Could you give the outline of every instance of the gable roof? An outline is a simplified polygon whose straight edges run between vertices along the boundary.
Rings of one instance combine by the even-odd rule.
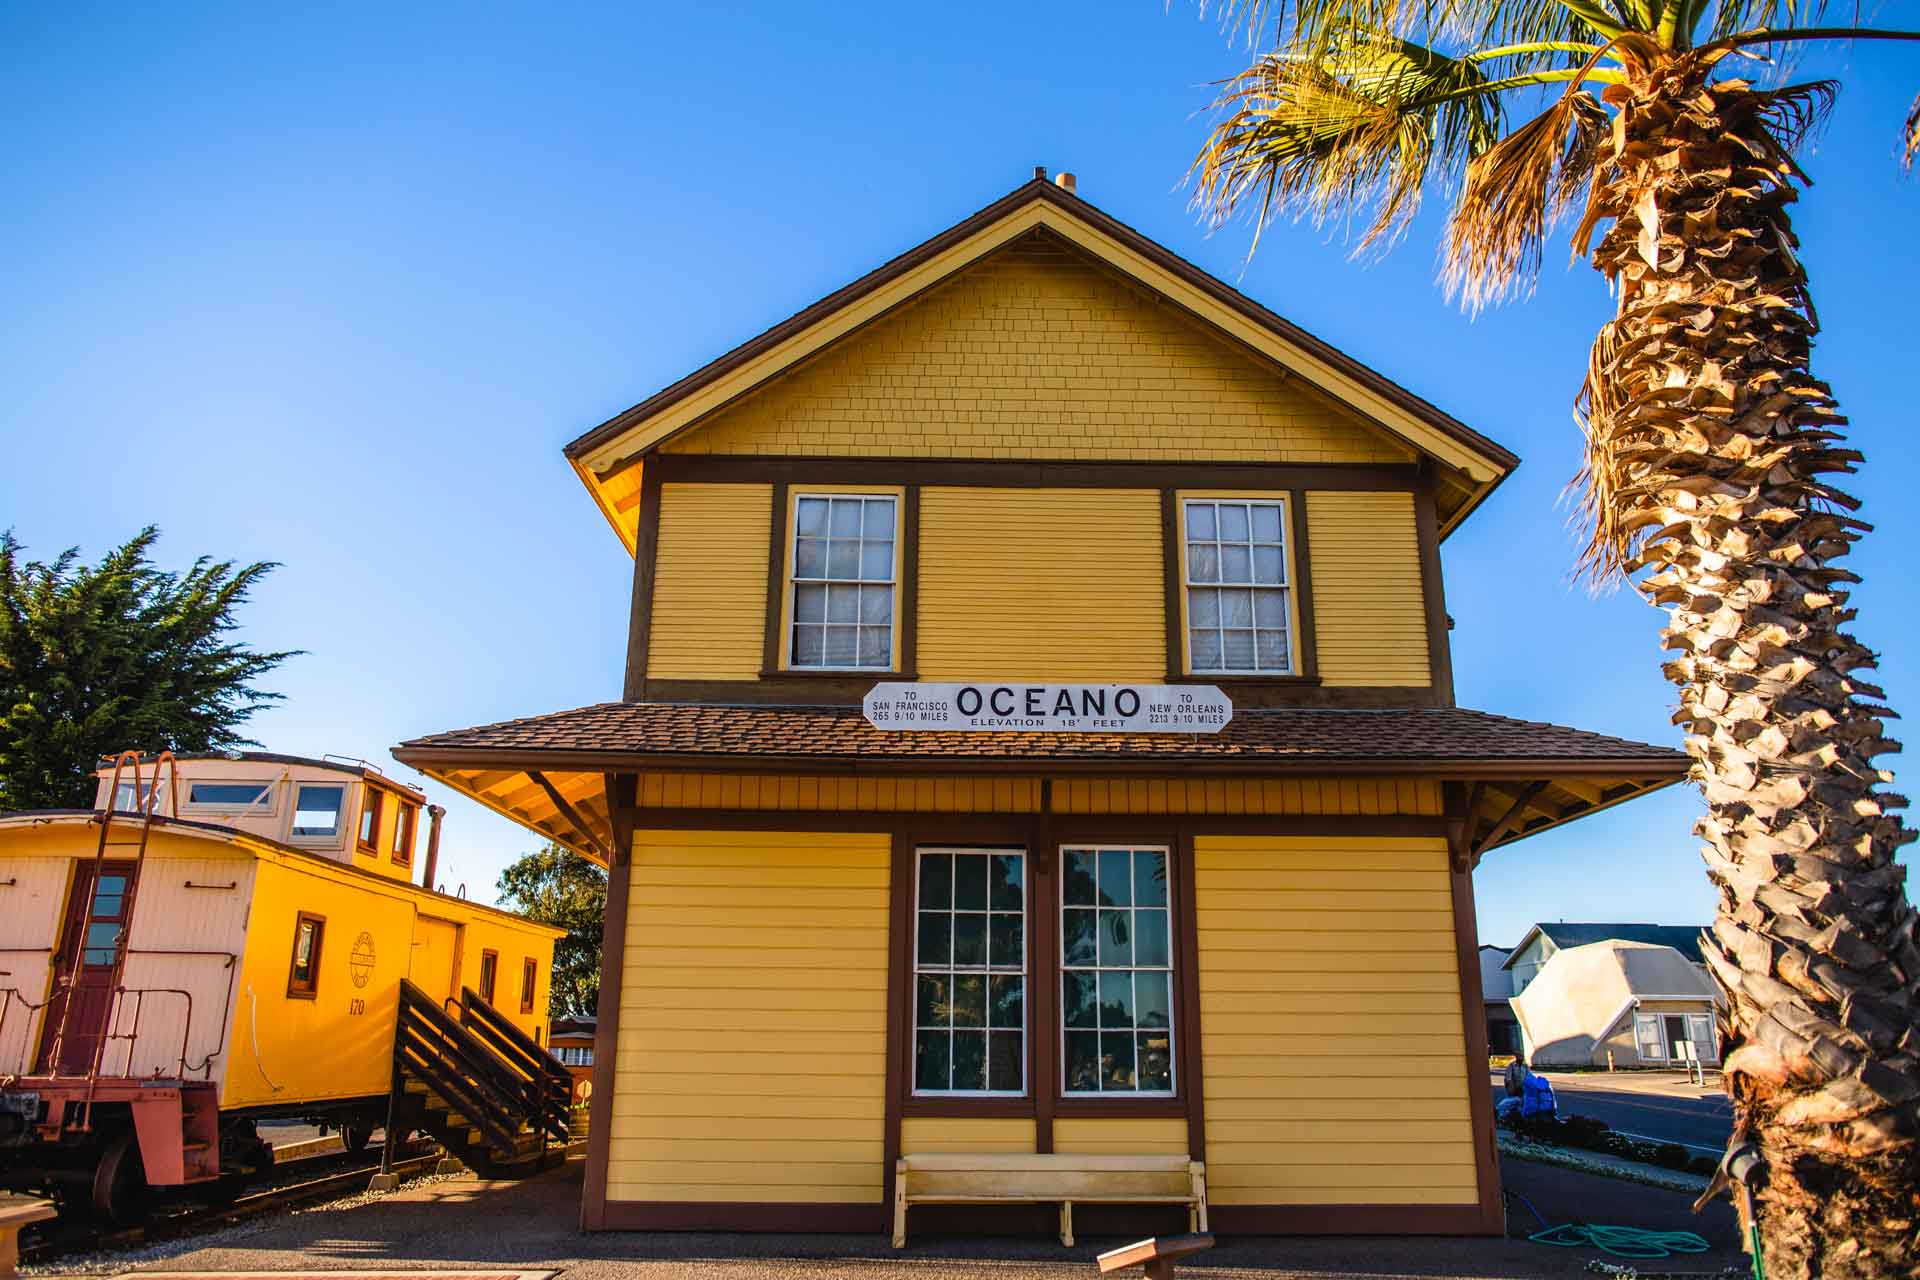
[[[1295,374],[1375,427],[1434,461],[1447,492],[1440,514],[1443,538],[1518,464],[1518,458],[1500,445],[1062,188],[1037,177],[994,203],[587,432],[566,447],[566,455],[630,551],[635,543],[629,515],[638,503],[635,469],[646,455],[777,376],[1023,235],[1048,232],[1130,279],[1241,347]]]
[[[1564,949],[1606,941],[1619,941],[1671,947],[1695,963],[1704,963],[1699,942],[1701,927],[1627,923],[1588,923],[1542,922],[1531,926],[1503,967],[1510,968],[1513,961],[1537,936],[1544,935],[1559,948]]]

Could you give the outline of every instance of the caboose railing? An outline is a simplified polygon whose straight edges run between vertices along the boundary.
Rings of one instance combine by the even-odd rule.
[[[461,1026],[416,985],[402,979],[394,1047],[394,1092],[397,1099],[409,1077],[420,1082],[442,1098],[494,1147],[503,1152],[515,1152],[522,1130],[543,1131],[543,1101],[533,1084],[491,1051],[487,1044]]]
[[[543,1134],[543,1147],[547,1137],[565,1144],[570,1138],[570,1108],[572,1077],[553,1055],[470,988],[463,988],[460,1003],[460,1023],[526,1078],[540,1107],[539,1120],[532,1126]]]

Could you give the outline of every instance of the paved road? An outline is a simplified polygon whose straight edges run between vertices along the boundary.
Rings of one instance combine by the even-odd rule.
[[[1638,1137],[1664,1142],[1676,1142],[1716,1156],[1723,1152],[1731,1130],[1732,1116],[1730,1102],[1714,1085],[1705,1090],[1687,1083],[1679,1073],[1637,1073],[1627,1078],[1598,1073],[1548,1073],[1561,1113],[1581,1114],[1603,1120],[1614,1129]],[[1497,1076],[1494,1081],[1496,1101],[1502,1094]]]

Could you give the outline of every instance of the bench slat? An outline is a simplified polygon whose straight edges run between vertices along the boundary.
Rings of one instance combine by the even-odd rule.
[[[910,1170],[944,1171],[953,1170],[1058,1170],[1132,1172],[1178,1172],[1184,1176],[1192,1163],[1186,1155],[1125,1155],[1062,1153],[1038,1154],[1002,1153],[924,1153],[899,1156],[901,1167]]]
[[[1069,1199],[1095,1200],[1115,1196],[1160,1196],[1185,1199],[1190,1195],[1190,1182],[1185,1171],[1123,1172],[1065,1169],[1042,1170],[960,1170],[931,1172],[909,1169],[905,1175],[907,1194],[911,1200],[946,1193],[1046,1200]]]

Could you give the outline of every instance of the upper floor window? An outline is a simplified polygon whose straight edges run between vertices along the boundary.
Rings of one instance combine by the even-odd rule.
[[[1188,670],[1198,673],[1292,674],[1295,670],[1291,640],[1291,605],[1285,536],[1287,504],[1280,500],[1190,499],[1184,501],[1185,585]]]
[[[338,784],[300,784],[297,788],[290,837],[296,840],[335,841],[340,835],[345,786]]]
[[[391,862],[398,866],[410,866],[411,862],[418,806],[411,804],[401,803],[395,823],[391,853]]]
[[[377,853],[384,799],[384,794],[377,788],[367,786],[363,788],[364,794],[357,844],[362,852]]]
[[[800,495],[795,499],[791,564],[791,628],[787,659],[792,669],[839,670],[892,670],[894,661],[898,499],[892,495]]]
[[[188,808],[225,812],[252,812],[270,814],[273,809],[274,784],[264,781],[194,781],[189,784],[186,802]]]

